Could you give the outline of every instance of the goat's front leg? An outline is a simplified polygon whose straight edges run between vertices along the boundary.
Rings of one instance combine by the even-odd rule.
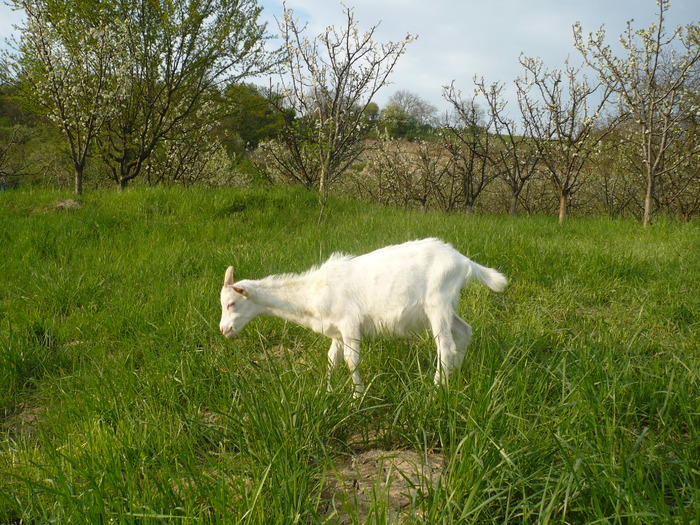
[[[344,334],[343,339],[343,354],[345,362],[352,376],[354,387],[354,397],[357,398],[364,392],[364,384],[361,378],[358,368],[360,360],[360,338],[357,336],[352,336],[346,337]]]
[[[342,340],[337,339],[333,339],[330,348],[328,352],[328,356],[329,364],[330,368],[335,368],[341,365],[343,361],[343,357],[344,353]]]

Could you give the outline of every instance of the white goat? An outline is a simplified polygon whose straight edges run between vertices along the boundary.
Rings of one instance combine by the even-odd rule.
[[[386,247],[358,257],[339,254],[332,255],[325,263],[302,274],[273,275],[259,280],[244,280],[234,283],[234,268],[228,266],[221,294],[222,316],[219,329],[225,337],[230,337],[240,332],[249,321],[260,315],[271,315],[295,322],[332,339],[328,355],[331,368],[337,366],[344,360],[351,372],[357,397],[364,388],[358,369],[361,336],[381,334],[406,335],[411,332],[430,328],[436,341],[438,356],[435,384],[444,383],[451,372],[461,367],[472,332],[471,327],[455,313],[460,291],[472,277],[496,291],[501,291],[507,284],[506,277],[494,269],[484,267],[472,261],[447,244],[437,239],[426,239]]]

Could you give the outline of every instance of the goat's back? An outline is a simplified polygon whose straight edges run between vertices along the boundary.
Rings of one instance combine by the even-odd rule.
[[[470,261],[450,245],[436,239],[426,239],[387,247],[357,257],[335,255],[319,268],[315,276],[314,306],[326,315],[341,319],[350,319],[364,327],[362,332],[379,332],[402,333],[425,328],[427,324],[426,309],[438,307],[455,307],[462,287],[471,272]]]
[[[340,286],[346,285],[355,290],[361,289],[370,290],[374,293],[385,292],[378,297],[384,298],[386,294],[402,291],[410,295],[419,291],[423,293],[434,287],[441,288],[445,280],[454,275],[463,276],[468,259],[448,244],[436,239],[425,239],[386,247],[360,256],[352,256],[334,255],[321,267],[328,282]]]

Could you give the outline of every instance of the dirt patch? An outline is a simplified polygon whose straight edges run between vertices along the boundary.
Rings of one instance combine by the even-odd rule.
[[[57,202],[55,206],[57,210],[67,210],[78,209],[82,207],[80,201],[73,199],[64,199]]]
[[[391,450],[372,449],[360,452],[340,460],[327,473],[328,481],[324,495],[327,502],[326,518],[335,523],[343,524],[372,521],[382,514],[392,522],[400,522],[416,514],[419,503],[438,482],[445,466],[445,457],[441,454],[425,454],[407,450]]]
[[[0,418],[0,431],[8,432],[11,435],[31,435],[35,430],[38,422],[44,411],[43,407],[24,402],[17,404],[12,410],[5,409],[4,417]]]

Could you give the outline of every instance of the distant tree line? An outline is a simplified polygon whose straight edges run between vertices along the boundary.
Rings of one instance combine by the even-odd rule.
[[[576,23],[573,43],[584,64],[551,70],[539,59],[521,55],[522,74],[515,82],[517,107],[507,107],[503,83],[488,83],[477,75],[469,90],[445,85],[443,95],[452,111],[440,116],[435,106],[407,90],[398,90],[381,109],[373,99],[414,37],[408,33],[401,42],[376,42],[376,25],[361,32],[352,9],[344,8],[345,23],[312,37],[287,8],[278,22],[283,47],[271,51],[269,30],[260,20],[260,8],[255,0],[173,0],[151,3],[122,0],[51,2],[44,0],[14,0],[10,4],[25,11],[27,19],[12,50],[4,52],[0,90],[0,189],[31,182],[52,185],[71,184],[77,193],[110,181],[121,189],[131,183],[298,184],[318,193],[322,218],[328,192],[339,192],[379,203],[466,213],[552,213],[563,222],[569,214],[638,217],[647,225],[659,211],[686,221],[700,216],[700,26],[696,23],[670,30],[665,26],[669,3],[660,1],[657,20],[647,29],[635,30],[630,22],[621,39],[625,56],[615,57],[602,30],[587,35]],[[279,84],[258,87],[251,82],[257,74],[281,73]]]

